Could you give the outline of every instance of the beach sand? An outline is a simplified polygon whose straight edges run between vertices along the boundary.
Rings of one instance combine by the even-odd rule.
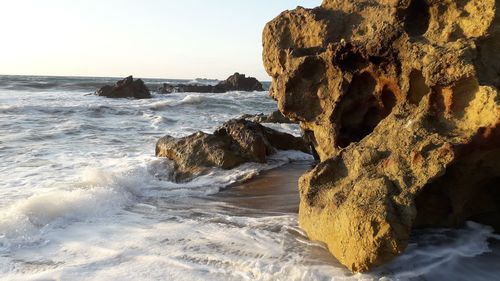
[[[211,197],[214,200],[225,203],[236,208],[241,211],[258,214],[283,213],[297,213],[299,204],[298,181],[299,177],[311,168],[312,163],[293,163],[272,170],[266,171],[252,179],[229,188]]]

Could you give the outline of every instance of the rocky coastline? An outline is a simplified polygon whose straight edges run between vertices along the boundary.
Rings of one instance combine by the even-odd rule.
[[[271,96],[277,101],[279,110],[269,115],[244,116],[240,119],[228,121],[212,134],[200,132],[183,138],[163,137],[156,144],[156,156],[171,159],[174,181],[183,182],[208,173],[212,168],[231,169],[246,162],[265,163],[267,157],[277,150],[293,149],[313,154],[320,162],[299,179],[299,223],[311,240],[324,242],[332,254],[352,272],[365,272],[388,262],[405,251],[413,230],[419,228],[461,227],[469,220],[489,225],[500,231],[500,192],[498,185],[500,175],[500,101],[498,90],[500,83],[500,29],[497,3],[492,0],[483,1],[471,0],[465,5],[449,2],[420,0],[388,1],[362,0],[350,1],[324,0],[321,6],[313,9],[298,8],[282,13],[266,25],[263,34],[263,59],[266,70],[272,78]],[[162,93],[186,92],[219,93],[230,91],[263,91],[262,85],[255,79],[237,73],[217,85],[187,84],[165,84],[158,90]],[[268,122],[287,123],[298,122],[304,133],[303,139],[277,132],[258,124]]]

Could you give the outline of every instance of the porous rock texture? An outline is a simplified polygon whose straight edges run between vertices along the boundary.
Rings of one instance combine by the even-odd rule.
[[[97,90],[95,94],[99,96],[102,96],[110,98],[127,98],[144,99],[151,98],[150,91],[141,79],[134,80],[133,76],[129,76],[119,81],[113,86],[107,85]]]
[[[161,157],[165,157],[173,161],[174,169],[173,180],[180,182],[188,181],[196,177],[205,174],[213,168],[230,169],[234,168],[246,162],[266,163],[269,155],[273,154],[278,150],[296,150],[309,153],[310,149],[303,139],[265,127],[257,123],[242,119],[234,119],[226,122],[212,134],[200,132],[181,138],[174,138],[170,136],[166,136],[160,139],[156,145],[156,156]]]
[[[299,121],[321,158],[321,163],[301,177],[299,184],[301,198],[299,216],[300,225],[311,239],[325,242],[331,252],[340,262],[353,271],[363,272],[389,261],[406,248],[412,229],[418,227],[455,227],[467,220],[473,220],[500,228],[500,115],[498,90],[500,83],[500,50],[499,0],[325,0],[320,7],[313,9],[298,8],[283,13],[266,25],[263,36],[263,58],[266,69],[274,80],[270,93],[278,102],[279,108],[286,116]]]

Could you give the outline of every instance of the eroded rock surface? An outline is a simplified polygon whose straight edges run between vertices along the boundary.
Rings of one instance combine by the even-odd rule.
[[[111,86],[107,85],[97,90],[95,94],[99,96],[104,96],[110,98],[129,98],[142,99],[151,98],[150,91],[141,79],[134,80],[132,76],[131,76],[119,81],[115,85]]]
[[[226,122],[212,134],[200,132],[181,138],[174,138],[170,136],[165,136],[158,141],[156,147],[156,156],[165,157],[173,161],[175,173],[173,176],[176,181],[187,181],[197,176],[203,175],[212,168],[232,169],[246,162],[266,163],[268,156],[276,152],[276,150],[296,150],[309,153],[309,148],[303,139],[265,127],[257,123],[242,119],[237,119]]]
[[[365,271],[389,261],[406,249],[412,228],[419,227],[452,227],[461,225],[466,219],[494,225],[498,231],[500,224],[500,115],[498,90],[500,83],[500,20],[497,2],[493,0],[438,1],[434,0],[325,0],[320,7],[313,9],[299,8],[284,12],[265,26],[263,59],[267,72],[274,78],[270,94],[278,101],[279,109],[288,117],[298,121],[313,142],[322,162],[302,177],[299,183],[301,199],[299,215],[300,224],[312,240],[323,241],[340,262],[353,271]]]
[[[185,92],[208,93],[223,93],[231,91],[245,91],[249,92],[256,91],[264,91],[263,86],[256,78],[252,77],[247,77],[243,74],[236,73],[225,79],[227,80],[222,81],[215,85],[193,84],[169,84],[165,83],[158,91],[162,94],[167,94],[177,92]]]

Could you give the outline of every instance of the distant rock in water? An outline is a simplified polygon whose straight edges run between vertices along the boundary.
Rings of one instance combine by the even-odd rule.
[[[266,163],[268,156],[276,152],[276,150],[298,150],[306,153],[310,153],[308,145],[300,138],[265,127],[257,123],[242,119],[235,119],[225,123],[212,134],[208,134],[200,132],[181,138],[175,138],[170,136],[166,136],[160,139],[156,145],[156,156],[161,157],[165,157],[173,161],[175,170],[174,180],[182,182],[190,180],[207,172],[212,168],[232,169],[246,162],[251,162]]]
[[[107,85],[103,87],[96,91],[96,95],[111,98],[128,98],[143,99],[152,98],[149,90],[141,79],[134,80],[132,76],[131,76],[119,81],[113,86]]]
[[[274,80],[270,95],[277,100],[279,108],[287,117],[298,120],[316,148],[322,162],[300,178],[299,185],[300,192],[299,223],[311,240],[322,241],[339,261],[354,272],[364,272],[389,261],[404,251],[414,228],[460,227],[468,220],[490,225],[500,231],[500,21],[500,8],[495,0],[442,1],[414,0],[401,1],[393,0],[323,0],[321,7],[312,9],[298,8],[281,14],[265,26],[263,59],[266,70]]]
[[[285,116],[278,110],[266,115],[262,113],[260,114],[252,115],[246,114],[241,117],[243,119],[258,123],[276,123],[287,124],[291,124],[298,123],[291,120]]]
[[[214,91],[214,87],[216,87],[211,85],[193,84],[172,84],[164,83],[163,86],[158,89],[159,94],[168,94],[177,92],[198,93],[213,93]]]
[[[264,91],[262,84],[255,78],[251,77],[247,77],[243,74],[235,73],[226,80],[221,82],[214,88],[227,91]]]
[[[235,73],[227,79],[215,85],[191,84],[169,84],[165,83],[163,86],[158,89],[158,92],[162,94],[167,94],[177,92],[185,92],[208,93],[223,93],[231,91],[245,91],[249,92],[256,91],[264,91],[262,84],[255,78],[251,77],[247,77],[243,74]]]

